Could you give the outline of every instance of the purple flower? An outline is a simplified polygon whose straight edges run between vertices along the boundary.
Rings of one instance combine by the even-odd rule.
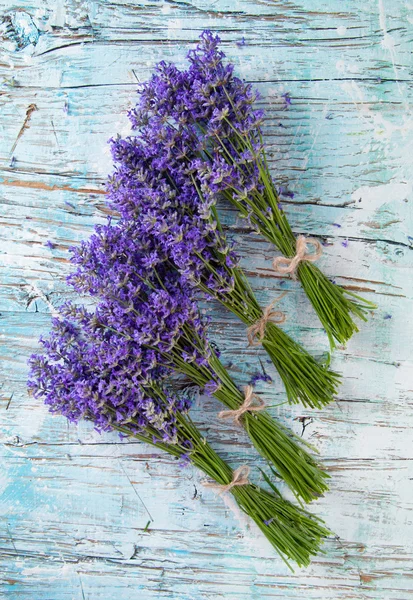
[[[293,199],[295,195],[294,192],[291,191],[287,188],[283,186],[280,186],[278,190],[279,194],[282,196],[287,197]]]
[[[262,381],[268,383],[272,383],[273,379],[272,381],[272,377],[265,372],[256,371],[258,372],[253,373],[250,379],[249,383],[254,386],[258,381]]]
[[[185,468],[191,464],[191,459],[189,454],[188,453],[184,453],[180,455],[180,459],[178,463],[179,467],[181,468]]]
[[[156,439],[171,444],[177,444],[179,440],[176,416],[178,409],[182,411],[188,408],[185,399],[168,394],[162,383],[168,372],[154,360],[153,351],[140,346],[133,340],[105,326],[104,317],[98,312],[93,313],[66,303],[61,309],[63,319],[53,319],[53,328],[48,339],[41,340],[45,353],[41,355],[33,355],[30,360],[30,373],[29,388],[35,397],[43,398],[50,411],[64,415],[71,421],[76,422],[85,418],[93,421],[98,431],[105,431],[124,426],[134,433],[152,432]]]
[[[290,93],[288,92],[281,94],[281,96],[283,99],[285,104],[285,108],[286,108],[291,105],[292,101],[291,100]]]
[[[253,106],[259,95],[253,88],[233,75],[233,65],[223,63],[224,55],[219,49],[220,38],[205,30],[201,36],[199,45],[188,54],[190,65],[187,71],[180,71],[176,66],[160,62],[155,73],[140,91],[138,105],[129,113],[133,127],[140,129],[140,137],[153,156],[163,155],[163,166],[167,168],[175,182],[183,176],[189,177],[202,197],[203,218],[209,219],[218,194],[231,193],[244,208],[248,217],[247,196],[262,192],[263,186],[257,161],[262,149],[260,128],[264,113]],[[140,151],[140,156],[148,156],[145,152]]]
[[[206,395],[211,396],[220,388],[220,384],[216,381],[212,379],[205,384],[203,391]]]

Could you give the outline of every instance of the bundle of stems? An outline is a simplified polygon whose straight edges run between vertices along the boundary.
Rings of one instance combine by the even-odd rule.
[[[312,557],[318,555],[323,540],[331,534],[321,519],[313,515],[301,507],[296,506],[282,497],[276,486],[268,478],[264,478],[272,490],[272,493],[255,484],[249,483],[232,486],[230,492],[243,512],[253,520],[291,571],[294,571],[289,561],[295,562],[299,568],[309,566]],[[179,420],[185,436],[191,442],[190,461],[210,478],[218,484],[217,489],[221,486],[229,486],[234,479],[234,472],[228,464],[218,455],[201,435],[188,416],[180,415]],[[158,447],[178,458],[187,453],[185,449],[177,448],[164,444],[154,444],[151,437],[130,433],[127,427],[116,427],[122,434],[137,438]]]
[[[267,491],[249,482],[249,468],[245,466],[234,471],[211,448],[188,415],[188,400],[171,396],[165,384],[152,379],[147,372],[143,378],[135,374],[136,359],[123,353],[122,365],[114,363],[112,351],[113,344],[121,345],[123,341],[112,332],[109,339],[106,331],[102,336],[102,329],[90,330],[82,316],[82,322],[55,319],[50,339],[41,341],[46,350],[45,354],[33,355],[30,360],[31,367],[29,389],[36,398],[43,398],[52,413],[64,415],[73,423],[84,419],[93,422],[99,431],[117,431],[123,435],[145,442],[172,455],[185,464],[191,462],[215,482],[217,488],[231,493],[239,506],[258,526],[287,565],[292,571],[291,560],[299,566],[307,566],[312,558],[319,550],[323,539],[330,534],[321,520],[284,499],[274,485],[266,478],[273,491]]]
[[[314,449],[307,443],[270,416],[266,410],[247,410],[236,420],[236,412],[244,405],[245,396],[236,385],[213,348],[209,345],[208,352],[208,364],[204,366],[186,362],[182,357],[182,353],[178,349],[173,352],[173,367],[176,373],[183,374],[201,389],[211,389],[212,395],[229,409],[227,416],[231,417],[233,411],[235,422],[242,425],[256,449],[268,462],[275,470],[275,474],[287,483],[298,501],[302,500],[308,504],[328,490],[327,480],[329,476],[317,463],[305,448]],[[186,328],[182,340],[186,346],[190,344],[199,351],[203,347],[204,342],[195,331]],[[211,381],[217,384],[210,387]]]
[[[248,219],[267,240],[274,244],[284,257],[292,260],[297,254],[297,240],[292,230],[285,213],[281,206],[279,196],[271,176],[263,144],[258,152],[254,152],[252,138],[233,129],[234,134],[230,139],[231,146],[239,153],[250,151],[259,173],[259,189],[243,197],[242,190],[234,188],[223,191],[223,196],[233,204],[244,218]],[[368,301],[356,294],[343,288],[329,279],[312,261],[302,259],[296,267],[295,276],[300,282],[328,336],[331,349],[335,347],[336,343],[345,344],[358,329],[353,316],[365,321],[367,312],[375,308],[375,304]],[[236,161],[226,152],[224,156],[230,165],[236,167]]]
[[[143,85],[137,107],[131,114],[132,123],[153,132],[158,122],[175,128],[185,147],[179,149],[181,156],[196,155],[192,168],[205,198],[215,198],[218,193],[231,202],[254,229],[274,245],[283,255],[284,268],[280,268],[281,260],[274,259],[274,268],[299,280],[327,333],[331,348],[346,342],[358,329],[353,316],[365,321],[367,312],[376,306],[334,283],[325,276],[314,263],[315,255],[306,254],[311,238],[300,240],[301,248],[298,252],[297,241],[281,206],[278,193],[270,172],[263,142],[261,129],[264,113],[254,107],[259,96],[250,86],[233,75],[234,65],[224,63],[224,53],[219,50],[220,38],[205,30],[197,48],[189,53],[190,66],[187,71],[180,71],[174,65],[161,62],[150,80]],[[316,241],[320,252],[322,246]]]
[[[207,295],[211,296],[237,316],[248,328],[252,328],[264,318],[263,339],[257,339],[257,344],[261,343],[276,369],[285,387],[288,402],[292,404],[300,403],[307,408],[315,408],[319,409],[333,401],[341,379],[339,374],[328,368],[328,364],[323,364],[319,362],[278,326],[276,320],[266,319],[246,276],[241,266],[226,267],[222,256],[220,263],[230,276],[233,282],[233,287],[230,293],[219,293],[207,286],[202,279],[197,280],[197,286]],[[223,234],[217,212],[215,211],[215,219],[222,236]],[[280,311],[275,311],[275,318],[280,318],[284,321],[284,314]],[[214,267],[209,263],[207,268],[210,272]]]

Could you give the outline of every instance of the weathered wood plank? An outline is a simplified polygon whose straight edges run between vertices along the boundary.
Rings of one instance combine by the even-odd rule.
[[[0,35],[1,112],[0,175],[0,376],[1,466],[0,583],[9,599],[68,600],[153,598],[259,600],[263,598],[405,600],[412,597],[412,397],[412,265],[412,66],[411,55],[413,11],[403,0],[358,3],[314,1],[199,0],[184,2],[76,0],[20,0],[15,4],[0,0],[3,22]],[[135,100],[135,87],[161,58],[183,64],[186,51],[205,26],[222,33],[225,50],[240,74],[258,86],[267,115],[264,135],[278,184],[295,193],[284,202],[295,231],[319,235],[326,241],[321,267],[339,282],[377,302],[379,308],[347,346],[334,352],[332,366],[344,375],[337,402],[319,413],[282,405],[270,410],[314,444],[331,476],[331,492],[313,506],[339,537],[327,540],[325,556],[318,557],[309,568],[291,575],[253,528],[248,529],[222,500],[201,487],[200,475],[138,443],[119,442],[116,435],[100,436],[85,424],[74,427],[51,415],[25,394],[26,360],[49,325],[49,309],[42,297],[56,305],[70,294],[63,281],[69,269],[67,248],[89,234],[95,222],[105,219],[103,188],[111,164],[106,140],[117,133],[128,133],[126,112]],[[317,356],[328,350],[326,338],[298,285],[274,275],[270,268],[271,246],[246,230],[231,209],[222,206],[222,220],[237,243],[246,270],[263,305],[285,289],[286,330]],[[197,401],[192,414],[215,448],[235,466],[250,460],[257,481],[261,462],[243,434],[230,424],[217,423],[217,402],[203,398]],[[260,367],[261,351],[246,349],[244,327],[218,307],[209,306],[214,319],[211,333],[240,385]],[[263,363],[275,382],[257,388],[271,406],[286,399],[272,366]],[[144,531],[148,518],[144,503],[154,518],[148,533]],[[287,108],[281,94],[291,94],[292,104]],[[26,122],[28,108],[37,105]]]
[[[411,500],[408,494],[403,499],[394,493],[398,475],[405,466],[384,462],[379,468],[375,460],[354,466],[348,464],[334,473],[336,483],[329,500],[321,502],[320,509],[337,523],[336,533],[352,531],[352,543],[332,539],[326,543],[327,556],[316,559],[311,567],[301,574],[299,581],[280,566],[255,532],[241,528],[230,509],[211,493],[203,490],[197,474],[172,467],[170,460],[161,458],[148,463],[145,454],[124,456],[131,444],[95,445],[24,449],[29,461],[14,456],[13,465],[26,492],[33,494],[25,504],[26,510],[35,510],[38,516],[35,523],[18,503],[8,517],[12,533],[5,532],[3,543],[5,556],[9,558],[7,578],[16,580],[16,591],[27,583],[26,592],[38,593],[40,583],[52,588],[55,578],[72,587],[74,578],[86,576],[91,597],[105,597],[105,586],[130,595],[136,587],[136,578],[145,577],[145,593],[155,592],[161,576],[172,597],[185,593],[189,581],[194,585],[192,595],[223,593],[225,597],[272,597],[294,597],[305,589],[311,598],[319,598],[320,592],[328,598],[346,598],[352,585],[370,598],[380,590],[390,598],[410,597],[408,558],[405,553],[411,542],[409,519]],[[156,509],[156,516],[149,533],[143,531],[148,518],[142,500],[150,510]],[[373,534],[377,541],[375,546],[367,548],[365,542]],[[64,501],[68,517],[61,518],[58,511]],[[203,537],[202,548],[194,540],[193,533]],[[342,503],[343,489],[352,491]],[[354,512],[363,525],[361,530],[354,520]],[[383,521],[379,516],[383,510],[387,515]],[[339,514],[333,502],[340,504]],[[79,484],[74,489],[73,476]],[[48,450],[52,455],[52,464],[48,458]],[[373,491],[366,494],[366,485]],[[139,489],[140,500],[134,492]],[[16,554],[21,558],[15,563]]]

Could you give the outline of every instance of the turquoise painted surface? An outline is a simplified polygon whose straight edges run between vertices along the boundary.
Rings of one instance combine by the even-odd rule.
[[[0,337],[1,383],[0,396],[1,448],[0,595],[15,600],[241,599],[406,600],[412,597],[413,397],[412,356],[412,155],[413,151],[412,76],[413,6],[403,0],[346,1],[300,0],[292,1],[200,0],[189,2],[62,0],[6,2],[0,1],[1,20],[0,171]],[[133,104],[137,79],[144,80],[161,57],[182,63],[188,47],[206,26],[222,33],[227,53],[241,74],[259,87],[268,116],[265,131],[275,177],[296,194],[287,207],[295,231],[323,236],[329,242],[321,263],[326,272],[344,285],[377,302],[379,308],[357,336],[333,355],[333,366],[344,375],[337,403],[318,413],[282,406],[272,411],[316,446],[331,477],[331,492],[313,506],[337,534],[309,568],[290,574],[261,537],[212,491],[203,489],[198,472],[180,469],[172,460],[137,443],[119,442],[115,435],[100,436],[84,424],[74,427],[51,415],[25,394],[26,360],[50,322],[49,308],[66,297],[67,247],[88,235],[94,224],[104,218],[103,185],[110,166],[106,140],[117,132],[128,132],[126,110]],[[223,207],[223,217],[238,243],[246,269],[264,305],[279,293],[281,280],[270,269],[272,249],[258,237],[240,233],[235,213]],[[217,403],[200,398],[193,417],[224,457],[235,467],[248,459],[256,468],[261,464],[240,431],[216,419]],[[246,349],[244,328],[225,312],[213,310],[214,336],[240,384],[259,366],[260,352]],[[298,285],[286,281],[287,331],[317,355],[327,350],[327,341]],[[268,403],[278,404],[286,398],[271,366],[274,383],[260,388]],[[281,94],[290,92],[292,105],[286,111]],[[149,511],[154,523],[145,531]],[[29,105],[37,105],[26,122]]]

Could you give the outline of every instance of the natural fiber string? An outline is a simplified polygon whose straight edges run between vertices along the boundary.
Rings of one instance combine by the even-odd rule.
[[[281,295],[276,298],[263,310],[263,314],[261,318],[247,329],[247,337],[250,346],[256,346],[262,343],[264,337],[266,324],[270,321],[280,324],[284,323],[286,319],[285,314],[281,311],[272,311],[274,304],[281,300],[286,294],[284,291]]]
[[[265,402],[257,395],[253,393],[253,388],[251,385],[247,385],[244,389],[245,398],[243,403],[238,409],[232,410],[226,410],[219,412],[218,417],[222,419],[228,419],[232,418],[235,424],[241,425],[241,418],[245,412],[249,412],[262,411],[265,407]],[[256,404],[252,404],[255,400]]]
[[[301,236],[297,237],[296,246],[296,253],[294,257],[290,258],[282,256],[274,258],[272,265],[275,270],[281,274],[290,274],[295,281],[297,279],[296,272],[299,263],[303,261],[314,262],[320,258],[322,254],[322,248],[321,243],[316,238]],[[306,254],[309,244],[315,246],[315,252],[312,254]]]
[[[219,494],[221,494],[230,491],[233,487],[238,486],[248,485],[249,481],[248,477],[251,469],[247,465],[243,465],[233,471],[233,477],[231,482],[226,485],[222,485],[217,483],[211,482],[203,482],[203,486],[213,488],[219,490]]]

